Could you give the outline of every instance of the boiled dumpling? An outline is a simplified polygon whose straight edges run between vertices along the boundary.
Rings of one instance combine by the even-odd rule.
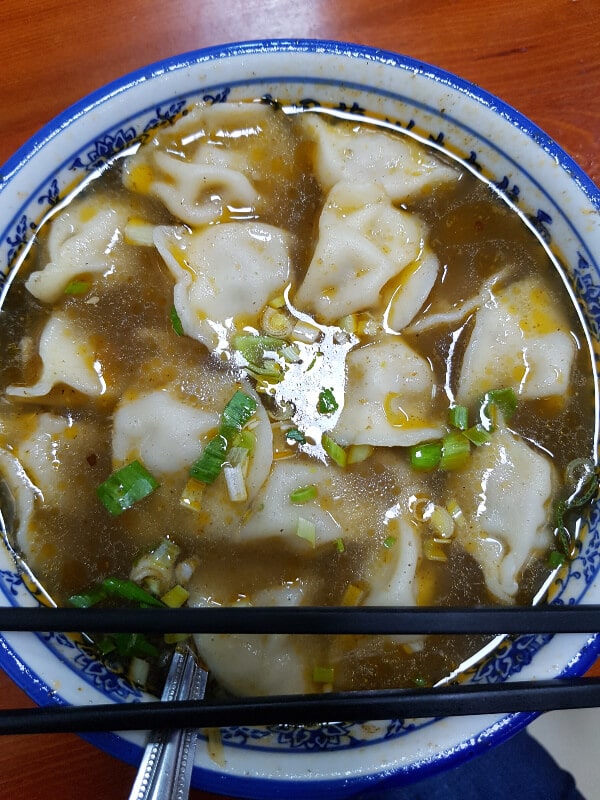
[[[155,232],[156,247],[176,281],[174,289],[174,304],[185,333],[199,340],[211,350],[224,346],[227,336],[237,327],[256,317],[271,297],[283,291],[288,280],[290,270],[289,237],[285,232],[272,226],[256,222],[219,224],[193,233],[182,228],[158,227]]]
[[[399,446],[408,446],[444,435],[444,428],[439,422],[430,418],[430,410],[434,387],[433,373],[429,362],[419,355],[400,337],[390,336],[352,351],[347,356],[347,383],[343,411],[333,431],[334,438],[342,445],[359,444],[379,445],[384,447]]]
[[[257,696],[287,693],[302,693],[312,690],[307,677],[310,673],[306,664],[306,655],[303,651],[301,638],[293,635],[279,634],[244,635],[240,634],[195,634],[194,639],[199,654],[211,673],[228,691],[240,696]],[[258,606],[298,606],[302,600],[302,584],[298,582],[292,586],[277,587],[258,592],[250,598],[251,604]],[[196,588],[192,588],[189,604],[195,606],[204,606],[212,603]]]
[[[225,380],[222,385],[213,383],[215,397],[211,403],[201,402],[196,398],[186,397],[174,386],[136,395],[129,392],[118,405],[113,417],[112,454],[115,469],[137,458],[156,477],[182,474],[186,475],[190,467],[200,457],[203,447],[218,428],[221,413],[233,390]],[[257,407],[253,428],[255,444],[245,481],[249,499],[253,497],[266,479],[272,462],[272,434],[269,419],[260,402]],[[212,487],[209,493],[217,504],[214,515],[217,522],[219,515],[217,509],[224,501],[217,487]],[[212,506],[210,495],[207,504],[207,515]],[[243,391],[254,394],[248,386]],[[211,527],[207,521],[207,530]]]
[[[423,251],[415,261],[401,272],[396,286],[394,286],[383,317],[383,326],[385,330],[399,332],[403,330],[412,321],[424,304],[437,278],[439,270],[439,262],[436,255],[426,246]]]
[[[28,290],[40,301],[54,303],[63,295],[69,283],[77,277],[88,274],[106,275],[121,269],[127,261],[118,257],[118,246],[122,243],[123,233],[128,217],[125,209],[103,197],[93,197],[83,201],[75,202],[52,222],[48,242],[49,261],[43,269],[31,273],[25,284]]]
[[[143,394],[132,399],[125,398],[116,409],[113,419],[113,442],[112,451],[114,468],[118,468],[135,459],[140,460],[152,474],[157,477],[187,468],[197,459],[200,440],[219,426],[219,413],[215,410],[206,410],[185,402],[166,389]]]
[[[13,397],[36,398],[46,396],[56,384],[65,384],[91,397],[100,397],[106,393],[107,387],[104,377],[104,368],[92,343],[82,332],[78,324],[65,313],[54,313],[43,328],[39,343],[39,356],[41,360],[41,370],[37,382],[30,386],[9,385],[6,389],[6,394]]]
[[[458,403],[467,404],[482,393],[499,387],[510,386],[524,399],[566,395],[568,391],[572,366],[577,346],[569,331],[569,327],[555,301],[538,280],[532,278],[520,281],[492,295],[477,313],[476,322],[465,353],[460,374],[457,396]]]
[[[418,259],[426,232],[424,225],[414,216],[394,207],[380,184],[338,183],[329,194],[319,220],[318,241],[305,277],[296,294],[295,304],[299,309],[315,312],[319,321],[331,323],[349,314],[367,309],[375,305],[385,284]]]
[[[293,548],[307,548],[312,545],[298,536],[300,517],[315,527],[315,546],[334,541],[343,534],[342,527],[335,515],[335,509],[331,508],[335,485],[333,472],[321,463],[298,463],[294,460],[284,461],[274,463],[268,480],[260,494],[258,500],[241,529],[240,534],[242,541],[265,539],[276,537],[282,538]],[[312,485],[317,487],[318,494],[315,500],[299,505],[293,503],[290,498],[290,494],[301,487]],[[326,497],[328,509],[323,507]]]
[[[183,117],[172,128],[159,131],[154,139],[125,162],[123,176],[125,186],[131,190],[158,198],[176,218],[193,227],[201,226],[237,216],[256,217],[269,205],[269,198],[274,189],[270,183],[276,175],[285,176],[295,158],[295,140],[290,120],[281,112],[264,103],[221,103],[199,106]]]
[[[339,181],[352,181],[356,183],[375,182],[382,184],[387,194],[396,202],[405,201],[421,192],[429,186],[457,179],[458,173],[410,138],[402,138],[363,126],[349,127],[332,125],[317,114],[302,114],[300,118],[305,134],[316,144],[313,159],[315,171],[322,186],[326,192]]]
[[[465,524],[457,526],[458,540],[464,549],[474,557],[481,567],[487,587],[494,596],[505,602],[514,601],[519,579],[528,560],[535,553],[542,553],[551,543],[551,533],[548,522],[553,488],[553,468],[548,458],[532,448],[508,429],[497,429],[490,442],[474,449],[467,468],[448,475],[449,488],[464,514]]]

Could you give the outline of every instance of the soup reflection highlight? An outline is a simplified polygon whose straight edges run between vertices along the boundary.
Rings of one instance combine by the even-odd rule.
[[[522,219],[486,182],[418,141],[368,119],[343,119],[321,112],[287,114],[275,103],[247,102],[195,107],[104,172],[44,225],[9,290],[1,315],[0,471],[12,505],[12,544],[57,604],[228,605],[447,605],[530,603],[575,545],[582,508],[595,492],[593,375],[585,334],[569,293],[542,243]],[[458,668],[484,644],[470,637],[283,636],[195,635],[195,645],[221,690],[244,695],[435,683]],[[103,656],[152,688],[158,682],[163,658],[179,637],[103,637],[97,644]]]

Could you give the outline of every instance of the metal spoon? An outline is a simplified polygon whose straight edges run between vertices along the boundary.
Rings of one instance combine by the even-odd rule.
[[[194,728],[170,731],[156,731],[151,733],[128,800],[184,800],[188,799],[193,767],[197,732]],[[198,700],[203,698],[205,692],[208,673],[199,666],[190,648],[186,646],[175,649],[161,699],[167,701],[189,699]]]

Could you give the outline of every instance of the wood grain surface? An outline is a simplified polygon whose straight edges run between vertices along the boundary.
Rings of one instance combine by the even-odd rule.
[[[311,0],[136,0],[87,3],[76,0],[2,0],[0,7],[0,164],[43,125],[76,100],[123,74],[165,57],[207,46],[250,39],[307,37],[348,41],[391,50],[434,64],[475,83],[517,108],[557,141],[596,182],[600,184],[600,2],[596,0],[543,0],[534,4],[511,0]],[[0,740],[0,797],[33,800],[119,800],[127,798],[136,770],[101,752],[74,735],[36,737],[5,737]],[[0,704],[4,707],[28,706],[33,704],[5,675],[0,673]],[[209,800],[215,796],[193,789],[191,800]]]

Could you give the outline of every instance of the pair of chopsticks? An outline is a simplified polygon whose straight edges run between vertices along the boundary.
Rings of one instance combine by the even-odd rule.
[[[359,691],[228,699],[210,702],[188,700],[96,705],[81,707],[61,706],[0,711],[0,734],[87,732],[291,724],[311,725],[326,721],[397,719],[545,711],[600,706],[600,678],[557,678],[548,680],[482,684],[446,685],[430,688]],[[104,609],[0,608],[0,631],[83,630],[89,632],[145,632],[264,633],[461,634],[590,633],[600,630],[600,605],[576,606],[547,605],[534,607],[462,608],[321,607],[265,608]]]

